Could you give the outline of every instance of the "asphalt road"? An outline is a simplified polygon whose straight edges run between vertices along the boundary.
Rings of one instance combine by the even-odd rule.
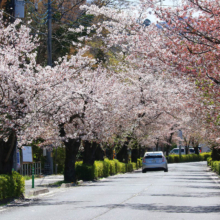
[[[64,190],[56,191],[55,193],[37,197],[29,201],[11,206],[0,210],[0,220],[39,220],[43,219],[48,220],[111,220],[116,219],[137,220],[155,220],[159,219],[180,220],[220,220],[220,185],[213,180],[210,174],[207,170],[206,162],[197,162],[199,163],[169,164],[169,173],[164,173],[163,171],[149,172],[142,174],[140,170],[132,173],[123,174],[110,177],[98,182],[92,183],[82,186],[69,188]]]

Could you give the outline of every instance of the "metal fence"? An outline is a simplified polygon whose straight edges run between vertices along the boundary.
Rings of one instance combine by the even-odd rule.
[[[40,175],[41,173],[41,162],[35,162],[37,163],[23,164],[22,165],[20,169],[20,174],[24,176],[27,175],[32,175],[32,167],[34,167],[34,174],[36,175]]]

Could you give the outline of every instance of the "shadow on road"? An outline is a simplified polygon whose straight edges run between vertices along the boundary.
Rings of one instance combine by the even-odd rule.
[[[190,188],[203,189],[220,189],[220,186],[188,186],[186,187]]]
[[[49,206],[60,205],[58,206],[63,205],[74,204],[78,204],[86,201],[62,201],[52,200],[32,199],[25,199],[23,200],[18,200],[11,203],[6,206],[9,207],[21,207],[38,206]]]
[[[121,209],[123,208],[128,209],[143,210],[155,212],[155,211],[158,212],[177,213],[197,213],[195,214],[202,213],[219,213],[220,211],[220,207],[218,206],[193,206],[195,207],[189,206],[173,206],[171,205],[163,206],[155,204],[142,204],[138,203],[140,204],[117,204],[98,206],[88,206],[85,208],[106,208],[113,209],[117,208]]]
[[[220,207],[218,206],[175,206],[169,205],[165,206],[157,204],[140,204],[142,203],[134,204],[127,203],[123,204],[110,204],[98,206],[88,206],[74,207],[78,209],[80,208],[84,209],[91,208],[95,209],[97,208],[101,208],[116,209],[114,208],[123,209],[127,209],[144,210],[153,212],[157,212],[178,213],[220,213]],[[72,205],[77,205],[86,201],[69,201],[43,200],[38,199],[32,200],[28,200],[26,199],[25,201],[8,205],[10,207],[25,207],[32,206],[30,207],[43,206],[52,206],[57,205],[55,206]],[[162,194],[160,195],[154,195],[157,196],[175,196],[177,195]]]
[[[188,177],[190,178],[185,177],[181,178],[182,177],[175,177],[177,178],[172,177],[168,179],[176,179],[183,180],[188,181],[186,180],[193,181],[191,180],[201,181],[206,180],[210,180],[210,184],[212,181],[212,179],[210,178],[205,177],[207,178],[194,178]]]
[[[220,193],[215,192],[211,192],[209,193],[192,193],[188,194],[190,193],[186,194],[188,193],[182,194],[151,194],[148,196],[154,196],[158,197],[156,196],[160,197],[162,196],[163,197],[191,197],[195,198],[196,196],[196,198],[211,197],[220,197]]]
[[[216,183],[214,182],[208,181],[210,182],[206,181],[208,182],[202,180],[200,181],[188,181],[187,184],[190,183],[198,183],[196,184],[200,183],[205,184],[209,184],[216,185]],[[184,183],[187,181],[181,180],[177,181],[173,181],[175,182],[179,182],[180,183],[183,182],[181,183],[185,182]]]

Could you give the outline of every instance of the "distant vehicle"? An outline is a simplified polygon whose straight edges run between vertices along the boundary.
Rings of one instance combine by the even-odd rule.
[[[142,173],[146,173],[147,171],[151,171],[164,170],[164,172],[168,172],[168,166],[167,161],[162,151],[157,151],[153,152],[146,152],[143,159],[142,164]]]
[[[174,154],[179,155],[179,148],[175,148],[171,150],[169,154],[171,155]],[[189,148],[189,154],[195,154],[195,152],[194,148]],[[181,154],[186,154],[185,149],[186,148],[181,148]],[[199,146],[199,154],[201,152],[201,148]]]

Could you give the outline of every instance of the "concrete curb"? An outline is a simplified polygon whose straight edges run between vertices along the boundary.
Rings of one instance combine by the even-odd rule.
[[[80,180],[76,183],[79,185],[83,184],[83,180]]]
[[[62,183],[61,186],[61,188],[66,188],[74,186],[76,186],[76,184],[74,183]]]
[[[48,188],[42,188],[44,189],[39,189],[35,190],[37,189],[33,190],[35,189],[29,191],[28,196],[35,196],[41,194],[48,193],[49,192]]]
[[[74,186],[81,185],[83,184],[83,180],[79,180],[78,182],[77,180],[77,184],[75,183],[63,183],[61,184],[61,188],[66,188]]]

